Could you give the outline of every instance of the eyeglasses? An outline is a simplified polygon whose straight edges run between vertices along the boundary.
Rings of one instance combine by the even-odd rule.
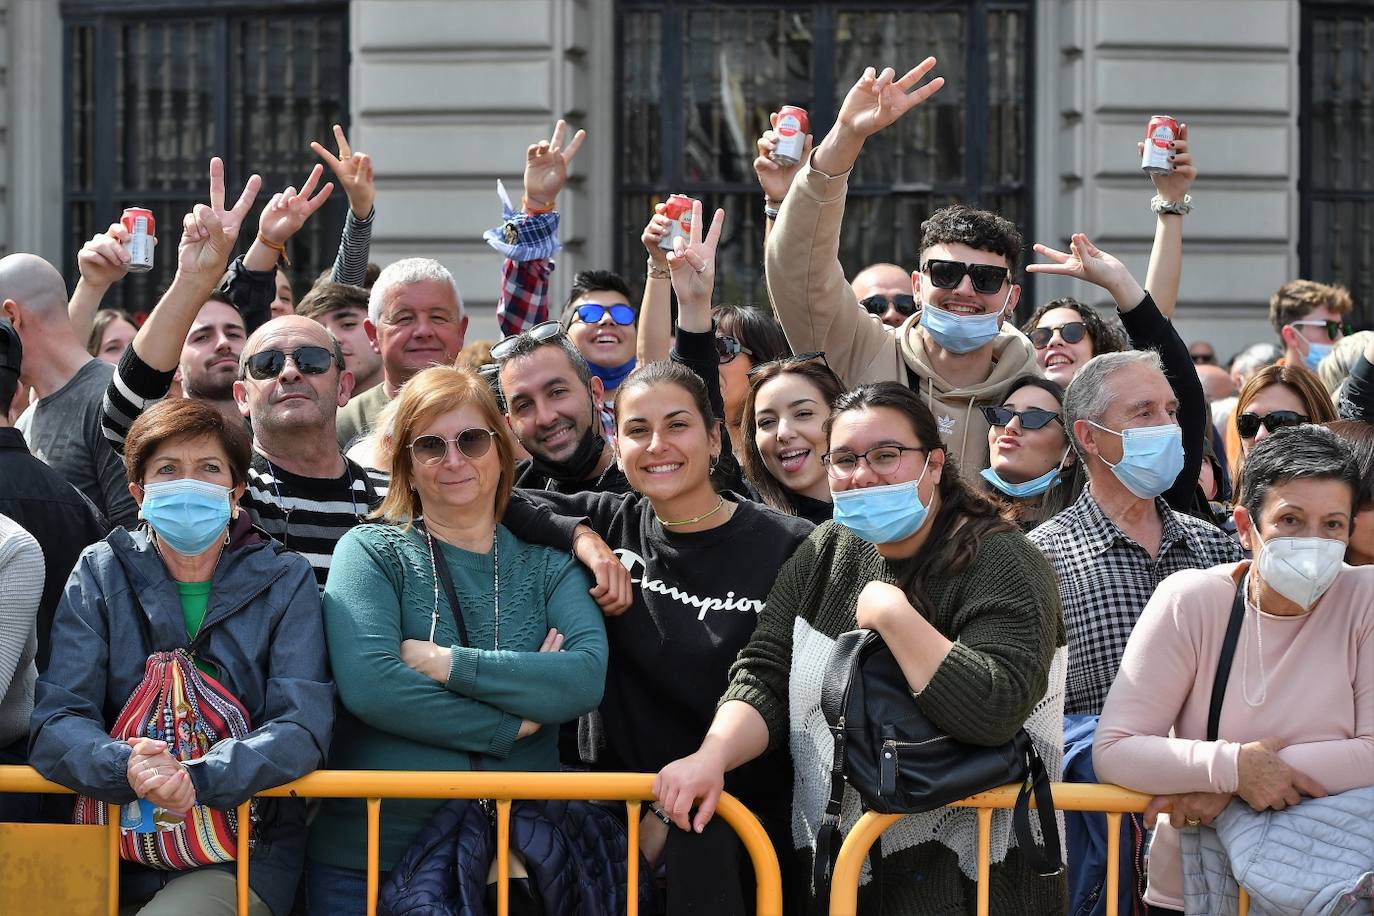
[[[1205,352],[1199,352],[1190,354],[1191,361],[1196,365],[1215,365],[1216,361],[1215,353]]]
[[[1307,319],[1290,322],[1290,326],[1298,326],[1321,327],[1325,329],[1329,340],[1334,341],[1354,332],[1354,328],[1352,324],[1335,321]]]
[[[876,475],[885,476],[898,470],[906,452],[927,452],[925,448],[885,445],[872,448],[862,453],[854,453],[847,451],[828,452],[822,456],[822,463],[826,466],[829,476],[838,480],[850,479],[857,472],[860,462],[865,462]]]
[[[753,378],[772,367],[787,367],[797,365],[816,360],[820,361],[831,374],[836,374],[829,365],[824,351],[812,351],[788,356],[755,365],[748,372],[746,377]]]
[[[1262,416],[1251,412],[1244,412],[1239,414],[1236,419],[1237,431],[1242,439],[1247,439],[1255,437],[1262,426],[1271,433],[1280,428],[1308,423],[1309,419],[1306,415],[1290,410],[1279,410]]]
[[[715,346],[720,365],[728,364],[733,361],[741,352],[752,357],[753,352],[741,344],[735,337],[728,335],[718,335],[715,339]]]
[[[1072,321],[1056,327],[1038,327],[1031,330],[1028,336],[1036,350],[1044,349],[1049,345],[1056,331],[1058,331],[1063,342],[1067,344],[1073,344],[1083,340],[1087,333],[1087,328],[1085,323],[1078,321]]]
[[[596,303],[585,303],[576,309],[578,319],[588,324],[598,324],[608,312],[615,324],[624,326],[635,324],[635,312],[630,306],[622,304],[614,304],[607,306]]]
[[[1010,276],[1010,272],[1007,268],[994,265],[970,264],[956,261],[936,259],[928,259],[921,270],[927,274],[935,287],[943,289],[953,289],[959,286],[966,275],[971,279],[974,290],[983,294],[997,293]]]
[[[259,351],[248,358],[245,363],[246,374],[257,380],[264,380],[278,377],[284,369],[288,357],[302,374],[311,375],[324,374],[335,362],[335,354],[327,348],[313,345],[307,345],[288,351],[273,348]]]
[[[455,438],[449,440],[434,434],[420,435],[409,446],[414,459],[427,466],[437,465],[446,458],[450,444],[455,445],[460,453],[468,459],[479,459],[489,452],[493,440],[496,434],[490,429],[474,427],[462,430]]]
[[[980,409],[988,423],[995,427],[1007,427],[1014,418],[1019,418],[1021,427],[1026,430],[1038,430],[1057,420],[1063,423],[1058,413],[1040,408],[1031,408],[1019,410],[1004,406],[985,406]]]
[[[564,335],[564,331],[559,321],[546,321],[535,325],[526,331],[505,337],[491,348],[492,359],[498,362],[508,356],[521,338],[527,337],[537,342],[541,343]]]
[[[876,294],[860,300],[859,304],[871,314],[878,316],[885,314],[889,305],[903,316],[910,316],[916,311],[916,302],[914,296],[907,294],[896,294],[889,297],[880,294]]]

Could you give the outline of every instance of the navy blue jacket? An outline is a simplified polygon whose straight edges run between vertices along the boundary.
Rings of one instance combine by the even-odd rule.
[[[328,748],[335,713],[318,588],[308,561],[255,531],[244,512],[231,528],[231,543],[215,568],[207,613],[195,640],[188,639],[178,589],[144,531],[115,530],[83,553],[68,581],[53,622],[50,664],[37,683],[31,729],[30,762],[44,777],[108,803],[127,804],[136,797],[125,776],[130,746],[108,735],[123,705],[143,678],[146,659],[153,652],[186,648],[218,668],[220,680],[248,711],[252,731],[242,739],[224,739],[203,758],[187,764],[199,803],[222,809],[234,808],[260,790],[291,781],[321,766]],[[305,834],[303,801],[263,800],[256,848],[250,862],[250,885],[278,916],[288,913],[303,866]],[[125,879],[126,890],[136,896],[140,877],[152,882],[178,875],[141,869]]]

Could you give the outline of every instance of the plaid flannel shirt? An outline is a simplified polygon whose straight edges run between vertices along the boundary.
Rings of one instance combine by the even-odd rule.
[[[1030,532],[1029,538],[1043,551],[1056,573],[1065,619],[1069,655],[1064,714],[1100,714],[1133,627],[1157,586],[1168,576],[1183,569],[1208,567],[1243,560],[1244,554],[1238,541],[1207,522],[1176,512],[1161,499],[1155,500],[1163,525],[1159,554],[1153,558],[1103,513],[1087,487],[1076,502]]]
[[[486,231],[484,237],[488,245],[505,256],[497,314],[498,324],[504,336],[519,334],[548,318],[548,282],[555,265],[552,259],[561,247],[558,233],[561,217],[557,211],[535,214],[529,214],[513,208],[502,183],[498,179],[497,190],[502,206],[503,224]]]

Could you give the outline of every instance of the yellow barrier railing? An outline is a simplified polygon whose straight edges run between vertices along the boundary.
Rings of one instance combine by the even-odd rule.
[[[1101,812],[1106,814],[1108,844],[1106,878],[1106,916],[1117,916],[1121,817],[1123,813],[1142,813],[1152,796],[1109,785],[1065,783],[1053,783],[1052,792],[1055,805],[1061,811]],[[869,813],[862,815],[847,835],[839,852],[832,879],[830,916],[856,916],[861,868],[870,848],[884,831],[901,819],[902,815]],[[994,809],[1010,809],[1015,805],[1019,787],[1009,784],[956,802],[951,806],[973,808],[977,810],[978,849],[977,916],[989,916],[991,819]],[[1239,891],[1239,916],[1247,916],[1248,898],[1243,888]]]
[[[628,839],[627,916],[636,916],[638,909],[639,822],[641,802],[653,800],[653,774],[611,773],[440,772],[390,771],[318,771],[293,782],[260,792],[258,797],[365,798],[367,817],[367,914],[375,916],[379,872],[378,849],[381,800],[387,798],[431,799],[478,798],[497,799],[497,856],[498,916],[508,916],[509,820],[513,800],[623,800],[627,805]],[[778,858],[758,818],[732,795],[722,793],[716,813],[734,829],[751,857],[756,879],[756,910],[761,915],[782,913],[782,892]],[[0,766],[0,792],[69,793],[65,787],[46,781],[30,767]],[[119,809],[111,805],[107,852],[110,877],[107,903],[109,916],[118,916]],[[237,902],[239,916],[248,916],[249,830],[241,830],[238,837]],[[238,808],[239,824],[249,824],[248,802]]]

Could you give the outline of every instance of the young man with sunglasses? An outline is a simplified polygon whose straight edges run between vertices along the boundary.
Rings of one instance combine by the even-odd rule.
[[[1347,321],[1354,304],[1345,287],[1323,284],[1311,280],[1297,279],[1284,284],[1271,296],[1269,312],[1270,320],[1284,347],[1283,363],[1301,365],[1315,374],[1321,361],[1351,329]]]
[[[1012,381],[1024,373],[1038,373],[1031,344],[1005,317],[1015,309],[1021,289],[1014,280],[1023,241],[1014,224],[992,213],[959,206],[941,209],[922,225],[918,271],[911,276],[910,291],[918,311],[893,330],[867,317],[837,258],[848,176],[869,137],[890,126],[941,88],[943,77],[923,82],[936,64],[931,57],[903,75],[869,68],[847,94],[833,128],[795,178],[767,242],[766,257],[768,292],[794,351],[823,351],[846,386],[894,379],[919,390],[928,401],[944,438],[966,479],[979,488],[986,486],[979,475],[988,462],[987,425],[978,407],[1001,404]]]
[[[612,437],[614,432],[614,418],[610,406],[619,383],[636,367],[637,312],[631,304],[631,291],[626,281],[617,274],[604,270],[588,270],[577,274],[561,318],[563,330],[587,362],[592,374],[601,381],[604,392],[599,402],[603,425]]]

